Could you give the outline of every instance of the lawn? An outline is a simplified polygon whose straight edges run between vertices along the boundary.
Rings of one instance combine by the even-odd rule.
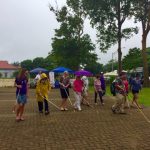
[[[146,106],[150,106],[150,88],[142,88],[141,92],[139,94],[139,103],[144,104]],[[110,93],[110,88],[108,85],[106,89],[107,90],[106,95],[111,96],[113,95]],[[90,87],[90,93],[93,93],[94,92],[94,88],[92,87]],[[132,98],[132,94],[130,91],[129,96],[130,101]]]

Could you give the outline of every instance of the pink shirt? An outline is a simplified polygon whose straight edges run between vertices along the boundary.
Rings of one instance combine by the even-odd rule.
[[[76,79],[73,83],[73,88],[75,92],[82,92],[83,86],[83,81],[82,80],[78,80]]]
[[[97,91],[101,91],[102,90],[101,85],[101,81],[99,79],[95,79],[94,84],[94,86]]]

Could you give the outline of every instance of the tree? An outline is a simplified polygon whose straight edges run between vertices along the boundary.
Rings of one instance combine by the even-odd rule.
[[[28,60],[25,60],[21,62],[21,67],[26,68],[28,70],[29,70],[33,69],[33,65],[32,60],[26,59]]]
[[[67,0],[67,7],[65,6],[60,9],[61,10],[55,9],[51,6],[50,7],[50,11],[52,11],[56,16],[57,21],[60,23],[60,28],[55,30],[55,37],[53,38],[52,49],[53,47],[51,54],[56,61],[57,65],[62,65],[66,67],[68,67],[74,70],[78,70],[81,64],[86,64],[86,65],[93,62],[94,60],[95,64],[97,60],[97,56],[94,51],[95,47],[95,46],[92,42],[89,35],[83,33],[85,15],[82,6],[81,0],[77,1],[75,0]]]
[[[134,11],[135,21],[140,21],[142,25],[142,50],[141,52],[143,61],[144,73],[144,86],[146,87],[150,86],[148,72],[148,59],[146,49],[147,45],[146,40],[147,42],[147,36],[150,30],[150,1],[148,0],[133,0]]]
[[[95,26],[97,30],[97,34],[99,45],[100,43],[100,48],[102,52],[106,52],[111,46],[117,43],[118,45],[118,68],[119,74],[122,70],[122,59],[121,42],[122,38],[128,39],[129,38],[134,34],[131,33],[137,33],[137,28],[122,28],[123,24],[127,18],[129,18],[132,14],[132,9],[131,0],[97,0],[99,1],[91,0],[82,0],[84,8],[89,16],[90,16],[92,26]]]
[[[138,48],[134,48],[130,49],[128,54],[125,56],[124,57],[122,63],[123,61],[123,68],[126,70],[130,70],[134,68],[141,67],[143,66],[142,63],[141,50]]]

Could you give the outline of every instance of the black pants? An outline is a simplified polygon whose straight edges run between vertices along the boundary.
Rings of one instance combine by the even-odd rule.
[[[45,111],[49,111],[48,101],[44,99],[44,101]],[[40,112],[43,111],[43,102],[38,102],[38,107]]]
[[[103,99],[102,98],[103,94],[102,91],[97,91],[99,92],[95,92],[95,103],[97,103],[97,95],[98,93],[101,103],[103,103]]]

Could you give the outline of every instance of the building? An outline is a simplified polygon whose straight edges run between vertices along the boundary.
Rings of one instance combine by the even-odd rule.
[[[13,77],[14,71],[15,73],[18,69],[18,67],[14,66],[13,65],[8,63],[8,61],[0,61],[0,77],[5,78],[9,78]]]

